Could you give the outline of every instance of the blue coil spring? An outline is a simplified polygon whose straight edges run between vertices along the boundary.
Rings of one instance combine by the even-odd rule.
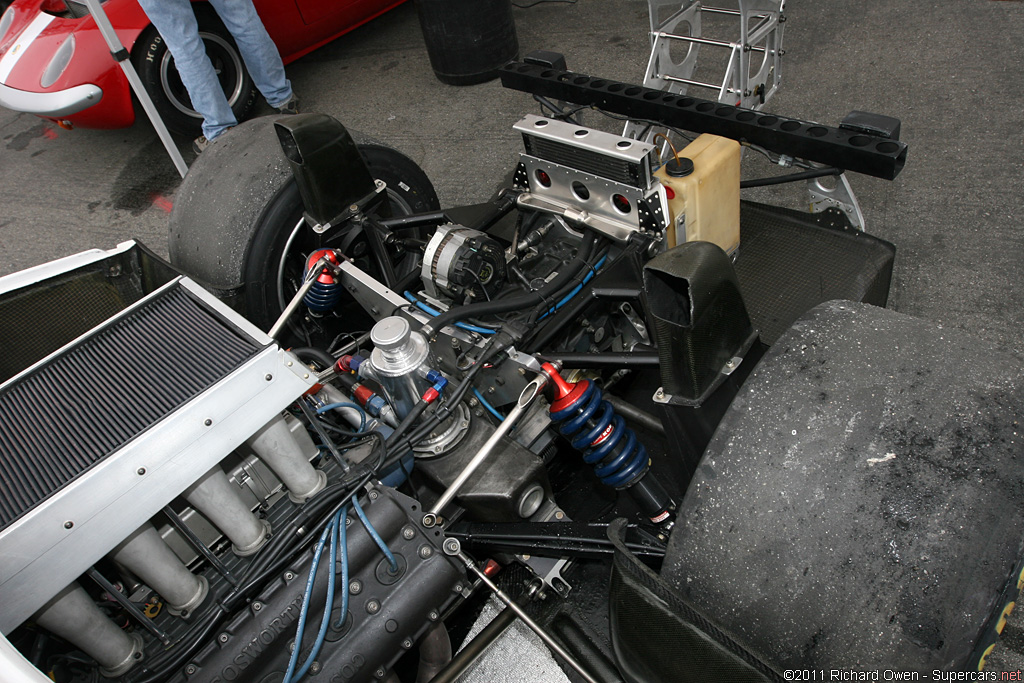
[[[328,283],[321,282],[319,277],[304,297],[303,301],[309,310],[316,313],[327,313],[333,310],[339,301],[342,291],[340,284],[335,277],[327,276],[332,281]],[[312,254],[307,262],[304,276],[308,274],[309,268],[317,262],[325,249]]]
[[[583,452],[583,460],[594,467],[595,473],[602,483],[614,487],[620,487],[630,484],[646,472],[649,459],[645,448],[630,428],[626,427],[623,418],[615,413],[611,404],[603,400],[603,393],[592,381],[583,380],[587,385],[586,390],[569,406],[550,415],[552,421],[561,423],[560,432],[569,439],[573,447]],[[611,427],[611,431],[595,446],[595,441]],[[622,442],[622,449],[615,448]]]

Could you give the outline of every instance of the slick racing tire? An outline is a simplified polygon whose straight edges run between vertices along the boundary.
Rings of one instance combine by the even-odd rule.
[[[194,137],[201,133],[202,116],[193,109],[190,97],[174,65],[174,60],[163,39],[154,27],[150,26],[140,36],[134,46],[132,56],[133,64],[147,92],[168,129],[178,134]],[[209,57],[236,119],[241,122],[251,111],[256,100],[257,90],[245,66],[238,48],[226,27],[210,8],[199,6],[196,10],[200,36],[203,40]]]
[[[195,161],[181,186],[170,221],[169,250],[172,263],[223,298],[259,327],[268,330],[299,287],[308,254],[320,246],[315,233],[302,221],[303,205],[299,191],[272,127],[277,115],[247,121],[224,135]],[[432,183],[416,163],[398,151],[355,133],[354,139],[373,177],[384,182],[393,216],[435,211],[440,207]],[[349,299],[331,314],[318,317],[295,315],[294,341],[326,347],[340,335],[358,327],[361,311]],[[345,253],[371,275],[379,276],[363,237],[341,233]],[[394,251],[391,262],[399,275],[407,274],[418,265],[418,255]]]

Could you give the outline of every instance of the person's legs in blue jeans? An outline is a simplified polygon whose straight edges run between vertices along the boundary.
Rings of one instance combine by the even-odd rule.
[[[198,32],[198,25],[189,0],[139,0],[140,4],[160,34],[175,60],[175,65],[182,80],[190,95],[193,106],[203,117],[202,131],[207,140],[213,140],[228,128],[237,125],[237,121],[227,101]]]
[[[248,71],[256,86],[267,101],[269,105],[276,108],[288,102],[292,96],[291,84],[285,76],[284,67],[278,49],[270,38],[251,1],[247,0],[211,0],[212,5],[234,38],[240,50]]]

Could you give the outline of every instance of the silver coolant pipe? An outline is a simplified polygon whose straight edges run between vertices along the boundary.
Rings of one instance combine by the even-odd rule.
[[[284,416],[279,414],[251,437],[246,443],[273,471],[287,488],[289,498],[293,503],[301,504],[326,487],[327,477],[324,472],[316,469],[310,464],[310,459],[317,454],[318,450],[302,424],[296,420],[293,424],[298,427],[294,430]]]
[[[70,642],[101,664],[101,673],[106,677],[119,677],[127,672],[143,658],[142,639],[138,634],[128,634],[116,626],[96,605],[93,600],[77,582],[66,587],[33,616],[37,624]]]
[[[147,522],[133,533],[114,549],[112,558],[134,573],[163,598],[172,614],[186,616],[201,604],[209,592],[209,586],[205,577],[197,576],[191,572],[165,542],[151,523]]]
[[[271,529],[269,522],[257,518],[241,499],[237,490],[231,486],[228,478],[219,466],[215,466],[184,492],[185,499],[232,541],[232,550],[236,555],[244,557],[257,552],[269,538]]]

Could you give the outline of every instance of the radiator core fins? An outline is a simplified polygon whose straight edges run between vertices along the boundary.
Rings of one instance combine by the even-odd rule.
[[[96,331],[0,389],[0,530],[8,525],[169,414],[231,373],[260,350],[259,343],[239,332],[179,286],[169,287],[110,325]]]

